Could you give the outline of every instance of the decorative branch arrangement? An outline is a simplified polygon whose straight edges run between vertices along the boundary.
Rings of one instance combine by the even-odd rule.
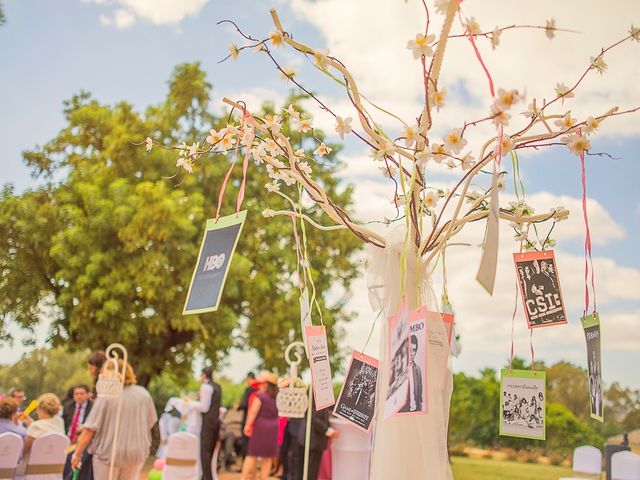
[[[446,246],[447,242],[469,223],[483,219],[490,215],[491,188],[480,195],[469,191],[472,181],[487,165],[496,164],[494,188],[504,187],[503,172],[499,170],[503,156],[525,150],[564,145],[577,155],[590,151],[590,137],[607,118],[639,111],[640,107],[622,111],[617,107],[585,119],[573,118],[570,111],[551,111],[570,99],[588,74],[603,74],[607,68],[604,57],[607,52],[629,40],[640,41],[640,28],[632,26],[627,36],[597,53],[576,82],[570,88],[558,82],[552,100],[539,102],[534,98],[521,115],[526,121],[525,126],[512,133],[507,133],[515,107],[522,99],[518,90],[495,88],[474,42],[486,37],[496,49],[503,31],[518,28],[542,29],[550,39],[558,30],[552,18],[545,26],[511,25],[483,33],[474,18],[464,18],[458,0],[436,0],[435,10],[446,17],[438,41],[430,31],[430,10],[423,1],[426,19],[424,31],[408,42],[407,47],[421,64],[424,84],[424,104],[415,122],[408,122],[370,102],[359,90],[357,82],[343,63],[328,52],[299,43],[283,27],[275,10],[270,10],[275,29],[266,39],[253,38],[229,21],[248,43],[242,46],[231,45],[227,58],[236,59],[244,50],[256,50],[267,55],[281,74],[317,102],[320,108],[335,117],[335,130],[341,138],[351,133],[372,149],[374,162],[378,163],[382,172],[396,183],[395,203],[406,210],[405,218],[415,251],[428,265]],[[323,230],[348,229],[365,242],[385,248],[385,238],[355,220],[329,197],[313,175],[314,158],[310,158],[280,131],[287,121],[291,130],[314,140],[312,121],[290,106],[279,114],[262,118],[253,115],[245,103],[224,98],[224,102],[232,108],[231,122],[219,131],[214,130],[200,143],[170,147],[179,152],[177,166],[191,173],[198,160],[206,154],[244,151],[244,169],[250,156],[259,164],[264,164],[272,181],[265,186],[268,191],[289,198],[279,191],[281,184],[298,185],[326,214],[333,223],[327,226],[321,225],[303,213],[300,203],[292,202],[292,211],[263,211],[264,216],[286,215],[297,218]],[[443,109],[447,90],[439,84],[439,77],[448,39],[463,36],[469,40],[489,80],[492,101],[488,116],[472,121],[465,121],[461,127],[450,131],[440,142],[432,135],[432,111]],[[318,70],[343,86],[356,113],[358,128],[352,126],[353,118],[341,118],[327,105],[297,81],[294,73],[281,66],[272,54],[271,48],[287,46],[307,57]],[[497,211],[499,218],[511,222],[522,250],[536,247],[526,236],[530,227],[542,222],[565,220],[570,212],[561,207],[538,215],[523,199]],[[445,193],[428,186],[425,174],[434,163],[461,169],[461,177],[453,188]],[[481,145],[476,157],[470,152],[462,153],[467,144],[465,136],[469,129],[483,122],[493,122],[497,132]],[[374,113],[388,115],[402,124],[404,131],[399,138],[391,138],[375,120]],[[312,155],[320,159],[332,149],[316,139],[318,144]],[[457,16],[464,33],[450,34]],[[149,151],[156,143],[148,137],[145,143]],[[551,240],[547,237],[540,246],[543,250]]]

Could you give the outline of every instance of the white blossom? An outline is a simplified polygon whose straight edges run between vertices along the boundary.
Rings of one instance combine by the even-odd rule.
[[[297,165],[299,169],[299,170],[308,175],[310,175],[312,174],[312,170],[310,166],[309,166],[307,162],[298,162]]]
[[[183,157],[179,157],[176,163],[176,167],[182,168],[188,172],[189,174],[193,173],[193,169],[191,164],[190,161]]]
[[[572,117],[571,116],[570,112],[567,112],[562,118],[555,121],[554,120],[554,125],[555,125],[563,129],[567,129],[572,127],[576,124],[576,119]]]
[[[147,152],[151,152],[152,150],[153,145],[153,141],[150,137],[146,137],[145,141],[146,149]]]
[[[423,200],[423,204],[427,210],[432,210],[436,205],[438,201],[439,197],[439,195],[435,192],[431,191],[426,193]]]
[[[575,97],[574,93],[563,83],[557,83],[556,88],[556,93],[558,97],[562,97],[564,102],[564,99],[572,98]]]
[[[583,152],[588,151],[591,147],[588,137],[584,136],[580,136],[576,134],[564,136],[561,140],[566,144],[570,151],[576,155],[581,155]]]
[[[494,51],[498,45],[499,47],[500,41],[500,36],[502,32],[500,28],[497,25],[491,35],[491,42],[492,48]]]
[[[595,132],[599,127],[600,125],[600,121],[591,116],[590,116],[586,119],[585,123],[584,132],[586,134],[591,134]]]
[[[556,22],[554,18],[550,19],[546,21],[545,31],[545,35],[546,35],[548,39],[553,39],[555,35],[556,27]]]
[[[282,47],[283,45],[283,36],[281,32],[277,31],[276,31],[269,34],[269,39],[274,47]]]
[[[234,44],[233,43],[229,45],[228,49],[230,58],[233,60],[235,60],[238,58],[240,51],[238,47]]]
[[[413,55],[414,59],[419,59],[423,56],[427,57],[431,57],[433,54],[433,50],[431,45],[435,40],[435,35],[425,35],[418,33],[415,38],[415,40],[410,40],[407,44],[407,49],[411,50]]]
[[[591,63],[591,67],[597,71],[602,75],[606,70],[607,69],[607,65],[604,61],[603,55],[601,54],[596,57],[591,57],[590,59]]]
[[[452,129],[444,138],[444,147],[455,154],[457,154],[466,146],[467,142],[462,136],[462,129]]]
[[[352,130],[351,123],[353,118],[349,117],[344,119],[340,116],[336,116],[336,123],[335,130],[339,135],[341,139],[344,139],[344,135],[349,134]]]
[[[520,96],[517,90],[507,90],[499,88],[496,96],[495,105],[497,110],[508,110],[512,106],[520,101]]]
[[[324,142],[320,142],[322,143],[313,151],[314,155],[322,157],[322,156],[330,154],[332,150],[332,148],[325,145]]]

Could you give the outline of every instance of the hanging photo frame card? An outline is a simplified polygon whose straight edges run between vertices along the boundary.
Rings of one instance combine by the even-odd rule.
[[[405,402],[396,415],[424,415],[428,413],[428,338],[427,312],[426,308],[410,311],[408,319],[409,323],[409,332],[407,342],[408,353],[407,372],[407,379],[408,385]]]
[[[546,373],[542,371],[502,369],[501,374],[501,387],[500,416],[499,435],[541,440],[546,440]]]
[[[197,261],[192,277],[184,307],[183,314],[197,314],[216,311],[219,305],[233,255],[235,251],[246,217],[246,210],[238,213],[219,218],[218,220],[212,219],[207,220],[206,226]]]
[[[429,371],[434,373],[432,378],[436,378],[438,389],[444,388],[449,362],[449,356],[451,352],[451,342],[453,331],[453,315],[439,312],[427,312],[428,338],[429,349],[428,350],[428,361]]]
[[[409,334],[409,310],[408,303],[405,299],[398,310],[396,314],[388,318],[387,347],[388,361],[387,380],[388,378],[387,394],[384,401],[383,412],[383,420],[388,419],[400,410],[405,403],[407,397],[408,387],[407,369],[408,365],[409,350],[407,345]]]
[[[334,409],[334,414],[350,422],[358,429],[369,432],[372,426],[375,413],[377,384],[378,378],[378,360],[356,351],[353,351],[347,371],[346,377]]]
[[[329,356],[329,352],[325,327],[323,326],[305,326],[306,337],[307,355],[309,360],[316,410],[322,410],[335,404],[335,399],[333,391],[333,386]]]
[[[603,422],[603,399],[601,371],[601,334],[599,314],[595,312],[592,314],[581,318],[581,321],[585,336],[587,351],[587,361],[589,380],[590,406],[590,417]]]
[[[536,328],[564,324],[568,323],[561,290],[559,277],[553,250],[540,252],[513,253],[517,278],[522,297],[525,314],[529,328]]]

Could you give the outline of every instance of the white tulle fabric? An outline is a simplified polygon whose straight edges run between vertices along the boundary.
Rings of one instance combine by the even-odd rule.
[[[387,247],[383,249],[369,245],[367,251],[367,282],[370,303],[375,312],[382,310],[382,326],[380,338],[379,377],[377,392],[377,408],[370,478],[374,480],[405,479],[435,480],[452,479],[447,450],[447,432],[450,402],[453,385],[451,370],[448,366],[448,357],[434,358],[434,349],[429,349],[428,364],[428,415],[396,416],[382,421],[383,404],[386,397],[388,381],[387,320],[399,307],[401,292],[401,257],[405,234],[401,226],[387,232]],[[405,292],[412,308],[427,306],[430,311],[438,311],[438,306],[426,265],[420,263],[412,249],[408,248]],[[440,338],[446,338],[443,323],[434,327],[439,329]]]

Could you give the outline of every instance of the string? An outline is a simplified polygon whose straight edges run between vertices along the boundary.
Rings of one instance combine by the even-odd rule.
[[[380,309],[377,316],[375,318],[369,333],[363,347],[362,348],[361,352],[363,355],[365,351],[371,338],[372,334],[374,330],[378,319],[382,314],[383,310],[381,309]]]
[[[243,117],[245,124],[250,123],[252,133],[250,135],[245,148],[245,155],[243,161],[243,176],[241,184],[239,190],[237,199],[236,214],[240,213],[240,209],[243,202],[245,192],[247,175],[248,166],[250,153],[251,151],[250,146],[252,145],[255,138],[255,131],[253,127],[254,121],[253,117],[245,109]]]
[[[227,184],[233,170],[236,164],[235,160],[231,165],[229,169],[226,174],[219,192],[218,199],[218,204],[216,214],[216,222],[220,218],[220,214],[222,203],[222,201]]]
[[[476,56],[482,67],[487,77],[489,83],[489,87],[492,97],[495,97],[494,84],[491,76],[483,60],[475,42],[469,26],[467,25],[465,29],[468,38],[475,52]],[[464,29],[464,23],[461,16],[461,10],[460,6],[459,6],[458,15],[460,22]],[[457,0],[460,5],[462,0]]]
[[[590,301],[589,296],[588,276],[589,278],[589,265],[591,268],[591,285],[593,296],[594,312],[597,310],[595,284],[593,263],[592,256],[592,247],[589,222],[587,209],[586,182],[586,168],[584,151],[582,151],[580,155],[581,169],[582,193],[582,201],[583,215],[585,226],[585,302],[584,317],[588,313]],[[580,128],[577,135],[582,136]]]
[[[307,244],[307,235],[304,221],[301,221],[302,238],[303,262],[303,269],[307,277],[312,290],[311,303],[315,306],[318,313],[321,325],[324,325],[322,312],[316,294],[316,288],[314,283],[310,266]],[[299,211],[302,212],[302,207],[301,203],[302,199],[302,186],[298,184],[299,204]]]
[[[509,363],[509,373],[512,369],[512,363],[514,356],[514,331],[516,312],[517,314],[518,300],[519,288],[517,275],[516,274],[515,285],[515,295],[514,308],[512,316],[511,340],[510,356]]]
[[[531,359],[531,369],[534,373],[535,372],[535,368],[534,361],[535,363],[534,356],[533,337],[533,333],[534,329],[532,327],[530,330],[530,339]]]

